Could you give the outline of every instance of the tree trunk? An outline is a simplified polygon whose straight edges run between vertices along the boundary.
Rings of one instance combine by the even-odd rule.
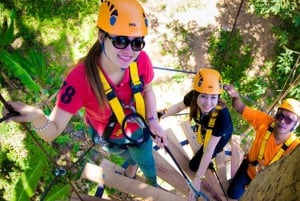
[[[299,166],[300,156],[300,146],[299,146],[288,155],[282,159],[276,162],[263,171],[253,179],[244,195],[241,199],[241,201],[300,201],[300,170]]]

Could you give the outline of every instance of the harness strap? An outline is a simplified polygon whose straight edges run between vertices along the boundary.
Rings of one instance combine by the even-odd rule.
[[[122,124],[122,122],[125,117],[125,115],[121,104],[115,93],[109,84],[102,71],[100,69],[99,71],[99,75],[101,80],[103,84],[104,90],[106,94],[110,105],[119,123]]]
[[[205,134],[205,139],[203,139],[202,131],[200,122],[199,124],[198,122],[198,131],[197,135],[198,143],[203,144],[204,148],[206,148],[209,141],[212,135],[213,127],[214,129],[216,119],[219,113],[222,109],[223,107],[221,105],[217,105],[216,107],[210,114],[208,125],[208,129],[207,127]],[[200,116],[199,109],[198,111],[198,116]]]
[[[266,146],[266,144],[268,140],[274,129],[275,124],[273,121],[269,126],[269,127],[267,131],[261,144],[260,150],[259,153],[258,160],[254,161],[248,161],[248,164],[255,166],[259,164],[259,161],[262,161]],[[289,138],[284,142],[280,149],[276,154],[272,160],[271,160],[270,164],[274,163],[275,162],[281,158],[284,153],[295,140],[296,142],[297,137],[295,135],[291,134]]]
[[[273,131],[275,123],[274,122],[270,124],[266,133],[264,136],[264,138],[261,144],[259,153],[258,157],[258,161],[261,161],[263,159],[264,151],[265,153],[266,144],[269,138]]]
[[[281,158],[284,153],[289,147],[297,138],[295,135],[291,134],[291,135],[282,146],[280,150],[277,153],[270,163],[271,164],[275,162]]]
[[[143,97],[141,93],[143,89],[143,84],[140,79],[138,75],[138,71],[137,64],[138,63],[134,62],[130,64],[130,73],[132,82],[132,86],[131,87],[133,91],[134,95],[134,99],[136,103],[136,109],[141,116],[145,119],[145,106]]]
[[[102,71],[100,67],[98,72],[105,92],[107,96],[110,106],[113,111],[112,117],[113,116],[115,116],[115,118],[110,118],[110,122],[108,123],[107,127],[112,127],[109,129],[106,128],[105,130],[109,130],[110,132],[111,133],[107,132],[104,134],[109,138],[113,130],[112,128],[114,127],[115,123],[111,122],[112,120],[116,118],[116,119],[121,126],[125,117],[126,116],[121,103],[114,91],[105,77],[103,72]],[[132,62],[129,67],[131,80],[131,85],[132,91],[134,95],[134,98],[136,105],[137,112],[143,116],[144,119],[145,117],[145,105],[144,100],[141,94],[141,92],[143,89],[143,84],[140,80],[139,76],[138,75],[138,71],[136,62]],[[113,125],[113,127],[111,126],[109,125]]]

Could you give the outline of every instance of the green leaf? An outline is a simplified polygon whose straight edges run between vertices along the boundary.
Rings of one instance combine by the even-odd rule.
[[[68,200],[68,196],[70,193],[70,185],[66,185],[62,186],[61,185],[59,186],[54,186],[52,190],[50,191],[45,200],[46,201],[66,201]]]
[[[40,86],[36,83],[35,82],[28,73],[20,64],[20,56],[15,54],[10,53],[5,50],[0,51],[0,61],[2,61],[6,66],[8,71],[17,78],[28,88],[33,91],[37,92],[40,90]]]
[[[14,40],[14,26],[15,10],[12,10],[10,16],[10,21],[9,25],[6,18],[3,23],[1,32],[0,33],[0,39],[1,37],[0,44],[2,46],[7,46],[11,44]]]
[[[21,176],[21,177],[16,186],[15,193],[13,200],[16,201],[21,201],[30,200],[30,198],[34,195],[36,186],[37,185],[39,180],[43,173],[43,161],[41,160],[39,161],[38,161],[36,165],[31,168],[27,169]]]

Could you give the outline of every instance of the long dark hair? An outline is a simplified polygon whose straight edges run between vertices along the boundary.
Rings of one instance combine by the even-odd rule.
[[[200,110],[199,106],[197,104],[197,98],[200,93],[194,90],[193,89],[193,94],[191,102],[190,107],[189,119],[192,120],[192,119],[197,120],[197,118],[198,110]],[[226,104],[221,98],[219,94],[218,101],[218,105],[222,105],[220,106],[225,107],[226,105]]]
[[[97,40],[87,54],[82,60],[83,61],[85,65],[86,77],[98,101],[101,108],[104,108],[108,103],[106,95],[104,91],[103,85],[100,79],[98,72],[98,63],[102,50],[103,52],[102,47],[98,40]],[[105,32],[100,29],[99,30],[99,34],[104,34],[105,36]]]

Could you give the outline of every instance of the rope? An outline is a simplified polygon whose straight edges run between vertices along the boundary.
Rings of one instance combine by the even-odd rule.
[[[154,69],[163,70],[177,72],[185,73],[190,74],[196,74],[196,72],[194,71],[181,70],[175,69],[166,68],[153,66]]]
[[[186,175],[182,169],[179,164],[170,150],[166,145],[165,147],[164,147],[168,154],[169,154],[173,161],[176,165],[179,170],[187,183],[191,189],[192,189],[195,194],[196,199],[197,198],[201,196],[207,201],[209,201],[209,199],[206,194],[202,192],[197,190],[193,185],[192,183]]]
[[[241,11],[244,1],[245,0],[241,0],[241,3],[239,5],[238,11],[235,17],[234,23],[232,28],[230,34],[229,38],[224,49],[223,57],[223,61],[225,60],[226,54],[226,50],[228,47],[231,41],[233,34],[234,31],[236,27],[237,21]],[[222,69],[222,65],[220,68],[220,73]]]

